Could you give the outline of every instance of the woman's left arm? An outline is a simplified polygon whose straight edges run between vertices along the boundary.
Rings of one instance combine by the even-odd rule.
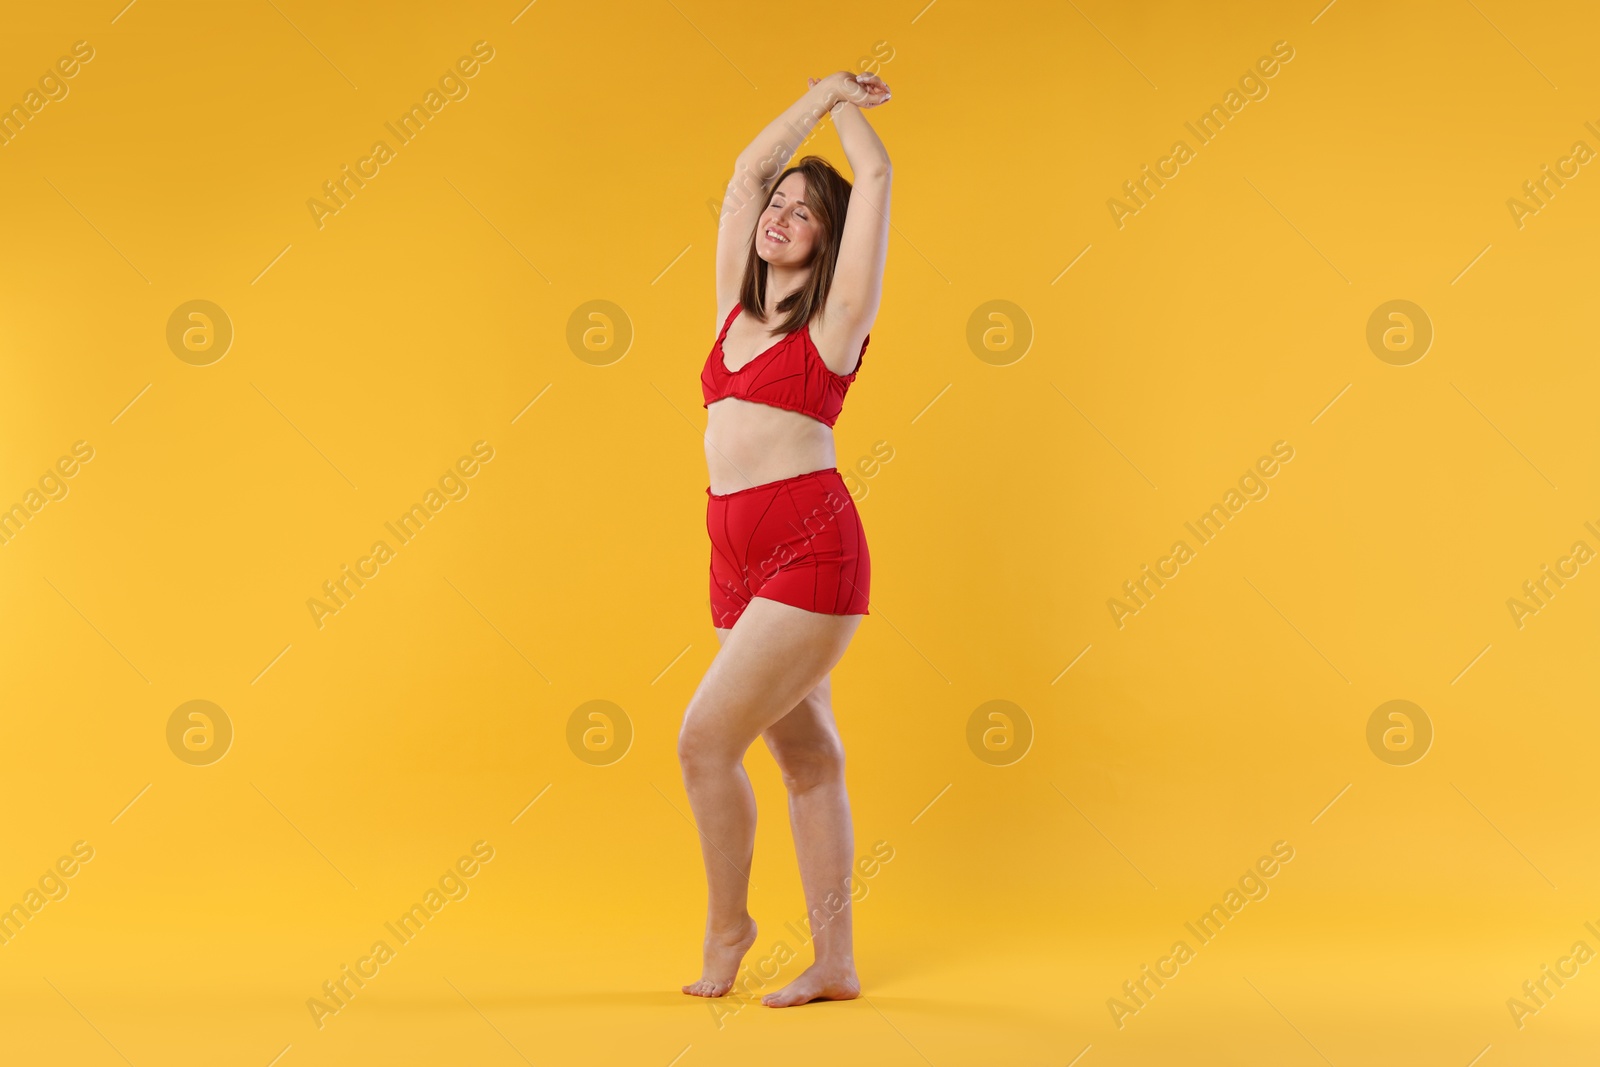
[[[855,352],[871,329],[879,307],[888,240],[892,170],[887,151],[863,113],[865,108],[878,106],[889,97],[886,85],[868,74],[869,81],[847,94],[848,100],[835,108],[834,122],[853,175],[852,189],[828,303],[828,332],[838,339],[842,350]],[[862,104],[847,101],[859,98]]]

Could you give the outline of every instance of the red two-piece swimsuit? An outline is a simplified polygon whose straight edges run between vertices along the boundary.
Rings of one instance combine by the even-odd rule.
[[[870,559],[859,513],[838,469],[826,468],[728,493],[714,495],[708,485],[707,529],[710,540],[710,605],[714,627],[731,628],[755,596],[829,615],[868,614]],[[741,305],[734,305],[705,363],[701,378],[705,407],[728,396],[802,413],[833,427],[841,411],[846,392],[859,371],[870,336],[864,340],[856,368],[848,375],[838,375],[825,364],[810,338],[809,323],[791,332],[736,371],[727,370],[721,345]]]

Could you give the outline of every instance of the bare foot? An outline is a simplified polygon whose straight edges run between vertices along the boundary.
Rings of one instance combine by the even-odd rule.
[[[757,924],[746,914],[743,925],[726,934],[708,932],[704,944],[704,958],[702,979],[681,988],[685,994],[706,997],[720,997],[726,995],[731,988],[738,973],[740,962],[757,937]]]
[[[832,966],[824,968],[814,964],[788,985],[763,997],[761,1002],[768,1007],[782,1007],[802,1004],[815,1000],[847,1000],[859,997],[860,985],[853,966],[836,967]]]

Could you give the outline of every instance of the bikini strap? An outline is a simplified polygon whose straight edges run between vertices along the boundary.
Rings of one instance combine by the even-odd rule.
[[[858,354],[857,362],[849,377],[853,377],[858,374],[864,362],[864,355],[871,337],[870,333],[864,337],[860,352]]]
[[[742,306],[740,302],[736,301],[725,321],[718,338],[719,343],[724,339],[733,319],[737,314]]]

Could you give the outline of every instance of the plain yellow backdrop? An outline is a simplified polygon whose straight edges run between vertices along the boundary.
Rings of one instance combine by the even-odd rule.
[[[0,1058],[11,1064],[1080,1064],[1580,1064],[1600,1039],[1600,966],[1570,962],[1576,941],[1600,951],[1594,699],[1600,579],[1572,550],[1600,550],[1592,290],[1600,181],[1574,152],[1600,150],[1590,7],[1468,2],[762,4],[709,2],[394,4],[112,1],[12,7],[0,39],[0,104],[18,103],[0,152],[7,241],[0,272],[0,506],[25,509],[0,546],[4,752],[0,904],[27,908],[0,948]],[[751,904],[763,931],[748,962],[794,953],[780,977],[716,1005],[677,992],[698,974],[705,884],[674,750],[682,710],[718,647],[708,617],[699,369],[717,329],[712,293],[715,213],[735,155],[817,75],[875,69],[894,98],[868,115],[895,163],[891,247],[873,345],[835,434],[873,552],[872,612],[833,677],[860,854],[890,855],[857,890],[859,1001],[772,1013],[755,999],[810,961],[782,787],[764,748],[748,758],[761,810]],[[372,976],[332,1014],[307,1007],[350,967]],[[386,928],[434,889],[435,913],[410,942]],[[1209,943],[1188,929],[1234,888],[1233,915]],[[433,89],[438,108],[408,141],[389,130]],[[387,528],[417,503],[436,513],[406,542]],[[827,119],[804,147],[848,167]],[[349,166],[369,176],[336,206],[323,189]],[[369,577],[337,606],[323,590],[350,566]],[[1140,605],[1124,589],[1150,566],[1169,575]],[[1209,543],[1186,528],[1217,504],[1229,518]],[[1216,105],[1227,122],[1204,141],[1190,128]]]

